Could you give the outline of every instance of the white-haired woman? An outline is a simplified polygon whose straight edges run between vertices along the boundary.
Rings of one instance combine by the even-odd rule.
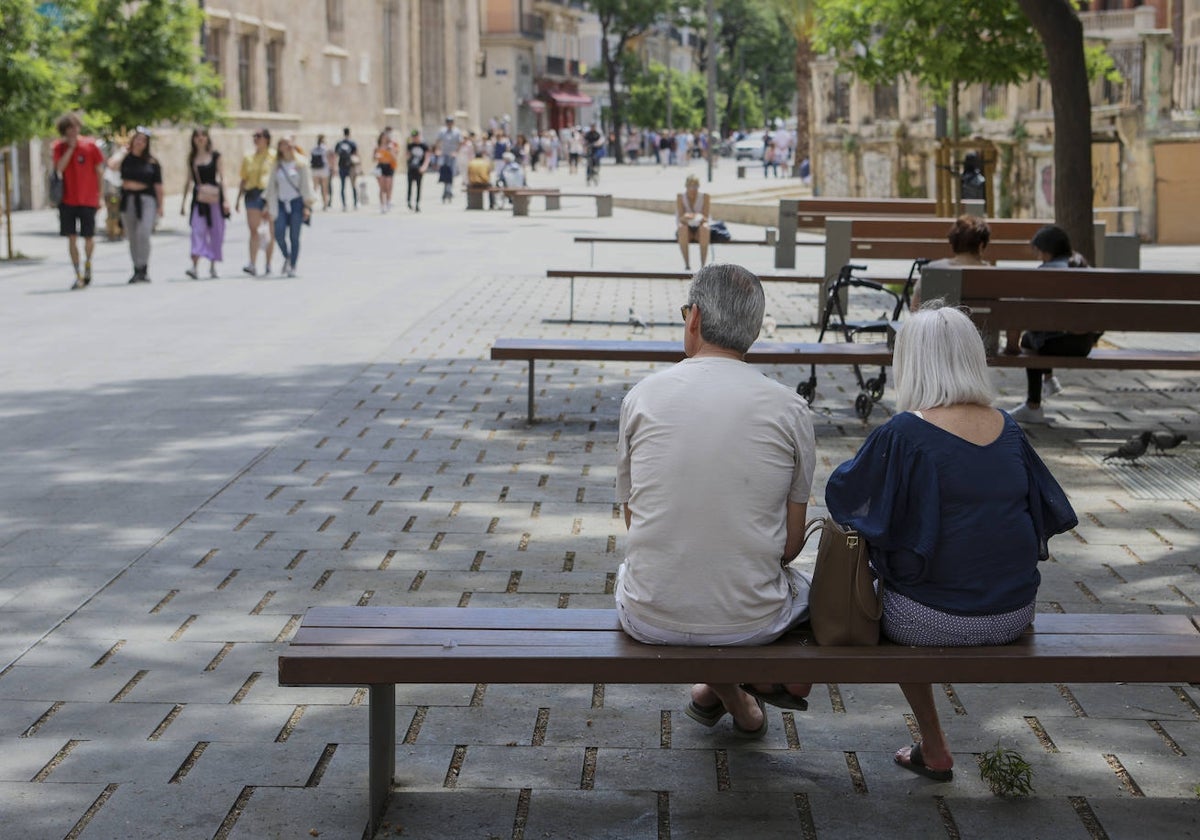
[[[869,436],[855,457],[836,469],[827,482],[826,503],[833,520],[858,531],[868,542],[872,565],[881,581],[883,604],[882,633],[895,643],[914,646],[1003,645],[1015,640],[1031,624],[1040,576],[1036,564],[1048,557],[1047,538],[1070,529],[1078,522],[1065,494],[1010,416],[990,406],[995,397],[980,336],[965,313],[933,300],[909,319],[897,337],[894,358],[898,413]],[[921,741],[894,754],[897,765],[937,781],[950,781],[954,761],[940,726],[930,684],[901,684],[919,726]]]
[[[710,238],[709,224],[710,218],[710,196],[700,191],[700,180],[695,174],[686,176],[685,185],[685,192],[677,194],[676,220],[677,226],[677,237],[684,260],[686,270],[690,270],[689,243],[695,242],[699,244],[701,266],[706,265]]]

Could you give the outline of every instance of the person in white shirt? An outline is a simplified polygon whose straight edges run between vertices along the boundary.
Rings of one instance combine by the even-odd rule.
[[[792,564],[801,549],[816,457],[811,415],[804,398],[744,362],[744,355],[760,332],[766,300],[760,279],[740,266],[720,264],[703,268],[696,274],[683,307],[685,360],[638,383],[622,401],[618,442],[617,502],[623,504],[628,534],[625,558],[618,571],[615,598],[623,629],[643,643],[715,646],[767,644],[807,618],[810,579]],[[727,713],[732,714],[735,736],[761,739],[768,727],[763,701],[786,708],[805,709],[809,685],[736,685],[693,685],[685,714],[706,726],[713,726]]]

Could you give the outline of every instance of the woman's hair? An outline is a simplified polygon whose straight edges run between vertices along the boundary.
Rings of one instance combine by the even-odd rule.
[[[700,184],[700,180],[698,176],[694,174],[689,174],[685,180],[685,189],[690,186],[695,184],[698,188]]]
[[[945,306],[942,299],[927,302],[903,324],[896,338],[893,363],[896,380],[896,411],[907,411],[959,404],[990,405],[997,396],[987,366],[985,350],[980,335],[966,314],[957,308]]]
[[[133,156],[133,144],[136,137],[141,136],[145,138],[145,147],[143,151],[140,155],[134,155],[150,161],[156,161],[151,152],[151,136],[148,130],[138,127],[130,136],[128,144],[128,153]]]
[[[325,141],[325,134],[317,134],[316,145],[321,146]]]
[[[948,233],[948,240],[954,254],[968,253],[979,254],[986,247],[990,240],[990,228],[984,219],[970,215],[960,215]]]
[[[386,143],[388,136],[387,131],[383,131],[378,135],[376,148],[383,147]]]
[[[731,264],[710,264],[698,271],[689,287],[688,302],[698,307],[701,314],[701,336],[708,343],[742,353],[747,351],[760,333],[765,309],[765,295],[759,278],[743,267]]]
[[[269,129],[265,127],[257,129],[256,133],[261,135],[266,141],[269,146],[271,139],[271,134]]]
[[[193,129],[189,143],[189,150],[187,162],[190,171],[193,165],[196,155],[196,142],[197,137],[205,137],[208,152],[212,150],[212,145],[211,138],[207,129],[198,127]]]
[[[1030,244],[1037,250],[1050,255],[1051,259],[1070,258],[1074,252],[1068,234],[1061,228],[1055,225],[1047,225],[1039,229],[1032,238]]]
[[[277,167],[282,165],[284,161],[282,146],[286,144],[291,152],[292,150],[294,156],[295,145],[289,137],[284,136],[279,138],[276,145],[276,165]]]

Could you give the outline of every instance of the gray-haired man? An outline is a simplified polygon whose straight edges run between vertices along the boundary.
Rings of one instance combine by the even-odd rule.
[[[629,537],[615,592],[621,624],[631,636],[646,643],[704,645],[755,645],[768,643],[807,617],[809,580],[789,563],[800,551],[815,462],[814,434],[807,403],[792,390],[760,373],[743,360],[761,327],[766,302],[761,283],[754,274],[736,265],[719,264],[701,268],[692,282],[683,313],[685,361],[638,383],[626,396],[621,409],[618,454],[617,500],[624,504]],[[768,724],[761,700],[795,710],[806,708],[807,685],[697,685],[693,687],[686,714],[706,726],[714,726],[727,712],[732,714],[735,735],[760,739]]]

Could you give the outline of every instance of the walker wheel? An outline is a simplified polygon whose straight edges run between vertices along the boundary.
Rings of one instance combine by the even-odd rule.
[[[885,383],[881,378],[871,378],[865,381],[865,391],[869,394],[872,401],[877,401],[881,399],[884,393]]]
[[[800,381],[796,389],[797,393],[805,399],[810,406],[815,399],[815,383],[811,380]]]
[[[871,414],[874,404],[869,394],[865,393],[861,393],[856,397],[855,404],[855,412],[862,420],[867,420]]]

